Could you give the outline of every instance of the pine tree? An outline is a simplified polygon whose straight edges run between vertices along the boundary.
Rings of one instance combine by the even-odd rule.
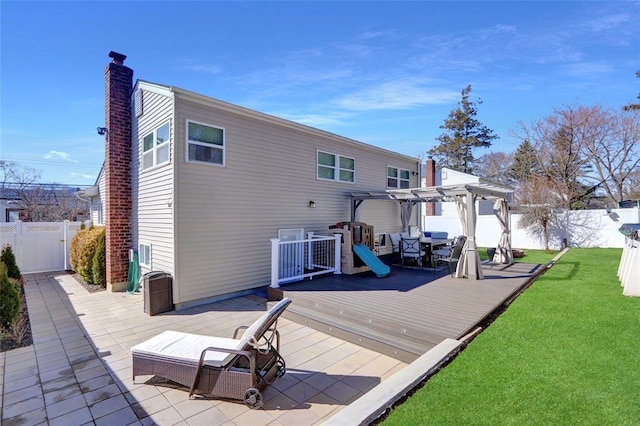
[[[514,180],[520,182],[527,180],[530,176],[543,174],[543,170],[540,165],[538,157],[533,146],[528,140],[524,140],[518,147],[514,155],[512,164],[508,172],[509,177]]]
[[[475,118],[477,114],[477,105],[482,104],[481,100],[474,102],[469,100],[469,95],[472,87],[469,85],[461,92],[462,98],[457,107],[452,109],[444,123],[440,128],[446,131],[435,139],[441,144],[429,150],[428,154],[434,156],[440,165],[467,173],[472,173],[472,166],[474,161],[473,148],[487,148],[491,146],[491,142],[498,137],[494,132]]]

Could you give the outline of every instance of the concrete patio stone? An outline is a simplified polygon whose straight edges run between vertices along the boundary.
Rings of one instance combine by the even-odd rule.
[[[251,295],[153,316],[144,313],[142,295],[105,292],[89,293],[70,275],[63,272],[27,274],[25,288],[32,329],[33,346],[0,353],[0,413],[2,424],[97,425],[129,424],[152,425],[319,425],[383,380],[385,375],[402,368],[406,364],[283,318],[278,323],[281,339],[281,351],[287,363],[287,373],[263,391],[264,407],[252,411],[241,402],[202,397],[190,399],[186,388],[154,379],[153,384],[147,384],[151,376],[132,377],[130,347],[168,329],[187,332],[230,337],[238,326],[250,324],[265,312],[265,298]]]

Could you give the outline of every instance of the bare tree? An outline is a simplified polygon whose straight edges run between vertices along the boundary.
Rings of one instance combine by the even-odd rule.
[[[612,110],[605,110],[598,106],[588,108],[582,108],[580,112],[584,115],[582,132],[584,141],[582,145],[585,155],[589,158],[593,168],[593,176],[590,178],[603,188],[610,203],[615,206],[626,198],[626,182],[634,172],[638,171],[640,164],[640,110],[629,109],[621,112]]]
[[[66,220],[74,221],[79,216],[86,216],[88,208],[86,203],[75,197],[74,192],[79,188],[71,188],[66,186],[53,184],[49,185],[33,185],[20,191],[21,219],[25,221],[54,222]]]
[[[518,184],[519,188],[516,192],[516,197],[517,209],[521,214],[518,223],[520,227],[527,229],[530,234],[542,238],[544,244],[545,250],[549,250],[550,246],[550,230],[558,220],[558,216],[560,208],[565,201],[550,183],[552,183],[549,179],[543,176],[533,175],[526,180]]]
[[[513,153],[508,154],[503,152],[492,152],[483,155],[474,161],[473,169],[475,174],[495,182],[510,185],[514,182],[510,177],[509,171],[512,165],[513,159]]]
[[[584,122],[584,115],[579,108],[567,106],[556,110],[553,115],[545,117],[530,124],[519,123],[519,129],[515,131],[514,135],[523,141],[528,141],[533,145],[538,164],[540,168],[540,175],[544,177],[548,186],[557,191],[557,196],[561,198],[563,207],[567,209],[574,207],[587,190],[586,178],[591,167],[590,157],[585,154],[584,146],[586,142],[583,134]]]
[[[10,161],[0,160],[0,196],[6,198],[8,193],[21,190],[36,182],[40,179],[40,172],[37,170],[29,167],[23,166],[18,163]]]
[[[73,188],[63,185],[38,183],[40,172],[35,169],[27,167],[15,162],[0,160],[0,198],[12,199],[20,210],[19,216],[22,221],[34,221],[55,222],[65,220],[75,220],[78,216],[87,216],[88,208],[87,203],[78,199],[73,193],[80,188]]]

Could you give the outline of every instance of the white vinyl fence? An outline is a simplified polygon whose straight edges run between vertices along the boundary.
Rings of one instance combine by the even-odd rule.
[[[565,238],[569,247],[586,247],[623,248],[625,241],[625,236],[618,231],[622,223],[640,223],[640,208],[626,208],[609,210],[584,210],[566,211],[557,215],[557,220],[549,227],[550,249],[561,249]],[[518,226],[520,214],[510,214],[510,220],[512,247],[522,249],[544,249],[544,239],[540,232],[524,229]],[[476,242],[479,247],[496,247],[501,234],[500,224],[495,215],[479,215],[476,230]],[[426,231],[446,231],[451,236],[462,235],[462,228],[460,221],[455,214],[445,216],[423,216],[422,229]]]
[[[69,262],[69,245],[73,237],[80,228],[82,222],[75,222],[66,221],[62,222],[18,222],[0,223],[0,247],[10,245],[16,258],[16,262],[22,273],[48,272],[71,269]]]

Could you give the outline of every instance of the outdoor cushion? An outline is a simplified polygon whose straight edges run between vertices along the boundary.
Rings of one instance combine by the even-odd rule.
[[[161,333],[131,348],[131,353],[140,353],[177,359],[198,362],[203,350],[208,347],[241,350],[244,346],[244,341],[235,339],[193,334],[168,330]],[[228,353],[212,351],[207,351],[205,358],[205,364],[215,367],[221,367],[230,361],[237,355]]]
[[[434,239],[447,239],[448,237],[448,232],[440,232],[432,231],[431,234],[431,238]]]

